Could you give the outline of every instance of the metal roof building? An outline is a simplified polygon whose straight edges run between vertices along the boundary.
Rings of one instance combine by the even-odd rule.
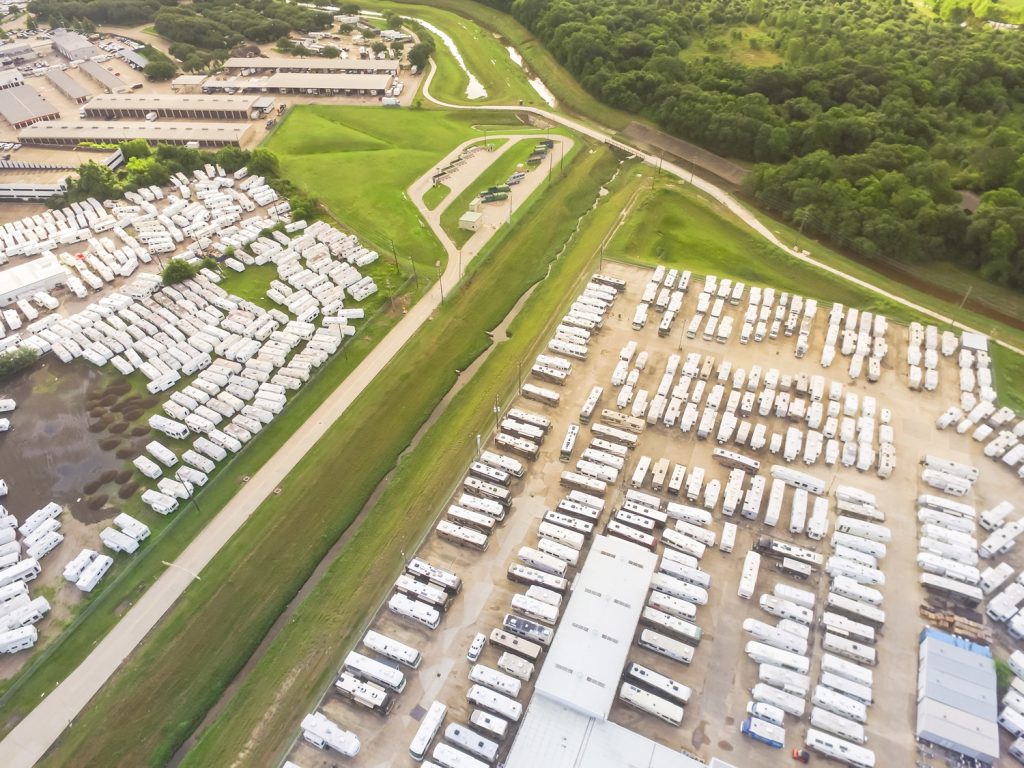
[[[68,275],[64,268],[53,254],[47,254],[31,261],[23,263],[0,272],[0,306],[6,306],[20,299],[40,291],[47,291],[65,283]]]
[[[31,125],[18,134],[19,141],[26,145],[49,146],[74,146],[81,142],[115,143],[140,138],[152,143],[183,144],[194,142],[201,147],[216,147],[239,144],[251,127],[251,123],[139,122],[115,121],[89,122],[85,121],[59,121]]]
[[[617,695],[619,683],[658,557],[640,546],[615,537],[595,535],[592,547],[579,574],[536,683],[534,693],[505,764],[509,768],[708,768],[706,763],[691,755],[672,749],[606,719]]]
[[[933,629],[922,631],[919,649],[918,701],[916,737],[986,763],[995,763],[999,756],[999,732],[997,722],[997,691],[995,666],[989,649]]]
[[[51,38],[54,49],[61,55],[70,61],[90,59],[94,56],[100,56],[103,52],[82,35],[78,33],[65,30],[55,30]]]
[[[48,70],[46,74],[47,79],[62,93],[68,98],[77,103],[81,103],[89,99],[91,94],[80,84],[68,75],[65,71],[59,70]]]
[[[592,717],[605,720],[617,695],[617,687],[646,597],[657,560],[656,555],[636,545],[615,537],[597,536],[581,571],[536,684],[535,692]]]
[[[223,66],[224,70],[230,72],[238,72],[244,69],[250,69],[260,73],[269,72],[343,73],[366,74],[388,74],[397,75],[400,63],[394,60],[358,59],[302,58],[273,57],[263,58],[233,57],[226,60]]]
[[[381,93],[390,86],[392,78],[390,74],[314,73],[282,73],[269,76],[264,82],[266,88],[277,91],[286,90],[312,89],[317,91],[336,92],[354,92],[372,94]]]
[[[84,108],[86,119],[103,119],[108,117],[144,119],[148,113],[154,112],[161,117],[198,120],[249,120],[254,112],[260,113],[273,107],[273,97],[251,95],[247,96],[190,95],[130,93],[126,94],[101,94],[89,101]]]
[[[11,68],[0,71],[0,89],[5,89],[24,84],[24,80],[20,71],[16,68]]]
[[[108,93],[116,93],[130,89],[132,84],[125,82],[99,64],[93,61],[84,61],[79,65],[79,69],[104,88]]]
[[[59,118],[59,110],[47,101],[32,88],[25,85],[18,85],[0,91],[0,115],[15,128],[23,128],[39,121],[55,120]]]

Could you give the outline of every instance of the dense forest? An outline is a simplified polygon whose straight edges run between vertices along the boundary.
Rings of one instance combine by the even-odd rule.
[[[809,2],[799,0],[514,0],[486,0],[528,26],[591,93],[611,105],[648,116],[668,131],[730,157],[757,163],[748,179],[749,192],[767,207],[784,212],[794,223],[865,254],[918,262],[947,258],[977,269],[992,280],[1024,289],[1024,41],[1020,32],[987,30],[976,24],[962,26],[928,14],[904,0]],[[973,215],[962,211],[960,190],[975,192],[982,198]]]
[[[304,32],[326,29],[333,23],[333,14],[277,0],[195,0],[191,3],[178,5],[176,0],[31,0],[27,9],[41,20],[53,26],[79,27],[84,20],[95,25],[111,24],[126,27],[153,21],[157,33],[172,42],[171,52],[187,71],[196,71],[227,58],[232,50],[246,41],[265,43],[287,37],[291,31]]]

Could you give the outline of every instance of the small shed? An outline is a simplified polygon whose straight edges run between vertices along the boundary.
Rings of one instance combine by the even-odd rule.
[[[480,229],[483,217],[481,213],[474,211],[468,211],[459,218],[459,228],[467,231],[476,232]]]

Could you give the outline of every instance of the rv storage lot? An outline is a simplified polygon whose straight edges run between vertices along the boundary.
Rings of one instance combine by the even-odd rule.
[[[749,370],[754,364],[788,373],[818,374],[844,383],[844,390],[875,396],[879,407],[892,409],[898,470],[887,481],[852,468],[826,467],[822,459],[808,468],[798,459],[793,466],[827,482],[830,491],[838,482],[876,493],[894,536],[881,566],[887,578],[883,606],[888,618],[876,647],[881,663],[875,668],[874,705],[869,709],[867,732],[879,766],[912,765],[915,760],[914,730],[917,633],[923,625],[917,611],[925,596],[917,584],[915,497],[930,491],[919,482],[916,462],[926,452],[981,466],[984,478],[968,501],[982,510],[1019,492],[1019,482],[1004,468],[993,465],[969,437],[934,430],[934,419],[959,397],[955,362],[942,359],[939,391],[913,392],[905,384],[907,328],[889,324],[889,352],[880,382],[870,385],[863,377],[850,385],[844,357],[825,370],[818,364],[828,308],[819,308],[809,354],[800,361],[793,356],[794,336],[741,345],[735,332],[727,345],[684,337],[701,283],[695,279],[669,337],[659,339],[655,311],[642,332],[632,330],[629,320],[651,271],[607,262],[602,270],[628,280],[628,288],[611,309],[603,330],[591,340],[589,360],[575,363],[565,388],[530,380],[558,391],[563,400],[556,409],[520,397],[512,406],[546,414],[553,422],[537,460],[528,464],[525,479],[513,481],[513,509],[484,552],[455,547],[431,533],[417,555],[460,576],[465,584],[436,631],[419,627],[383,609],[369,627],[421,650],[424,660],[419,670],[406,670],[409,683],[387,720],[329,692],[321,709],[333,721],[358,735],[362,743],[360,763],[372,766],[406,764],[405,750],[425,709],[436,697],[449,706],[448,722],[468,722],[466,650],[475,632],[489,633],[510,609],[511,596],[526,590],[505,577],[520,545],[536,546],[536,529],[546,509],[553,509],[566,492],[559,485],[560,472],[570,469],[591,436],[584,425],[569,465],[559,461],[559,447],[568,425],[577,421],[580,406],[594,384],[606,388],[598,409],[614,406],[618,390],[609,385],[620,347],[634,339],[650,356],[637,386],[655,390],[670,355],[698,352]],[[713,577],[708,604],[698,609],[697,622],[705,632],[691,665],[681,665],[633,645],[629,658],[682,682],[694,690],[681,727],[675,728],[616,702],[611,719],[670,746],[709,757],[715,754],[739,766],[791,765],[787,749],[802,745],[808,722],[786,716],[786,751],[775,752],[738,734],[750,690],[757,682],[757,666],[742,651],[750,638],[739,626],[747,616],[775,623],[757,604],[757,598],[781,582],[817,592],[816,621],[823,609],[829,579],[821,572],[807,582],[794,582],[773,568],[774,560],[764,557],[753,599],[744,602],[735,595],[744,556],[758,534],[768,534],[829,555],[829,545],[787,532],[792,489],[788,489],[778,527],[764,526],[764,502],[758,521],[723,517],[719,501],[710,527],[720,535],[723,519],[738,523],[740,531],[732,555],[709,548],[700,565]],[[646,428],[615,488],[609,487],[606,510],[619,507],[638,456],[665,457],[693,468],[699,466],[724,485],[729,471],[710,458],[715,436],[703,441],[660,424]],[[333,764],[336,758],[299,741],[288,758],[306,768]],[[822,630],[815,625],[811,633],[812,683],[817,682]],[[736,448],[762,460],[762,476],[783,457]],[[774,417],[758,418],[755,410],[751,420],[782,432],[789,423]],[[500,651],[488,645],[479,661],[494,668]],[[742,317],[746,295],[738,308],[727,305],[725,313]],[[518,699],[525,706],[533,686],[527,683]],[[836,517],[834,498],[830,497],[830,524]],[[512,738],[504,740],[504,756]],[[713,373],[707,390],[718,380]]]

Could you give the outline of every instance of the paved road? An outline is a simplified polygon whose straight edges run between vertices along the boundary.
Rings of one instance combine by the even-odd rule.
[[[756,217],[754,213],[726,191],[709,181],[679,166],[614,139],[610,131],[598,129],[551,111],[527,106],[479,106],[447,103],[432,96],[429,89],[437,67],[432,66],[423,85],[423,94],[429,101],[444,108],[466,110],[498,110],[530,113],[564,126],[601,142],[615,146],[636,156],[646,163],[673,175],[697,188],[724,206],[741,221],[769,242],[794,258],[875,293],[925,316],[959,329],[983,334],[987,334],[937,312],[888,291],[871,283],[818,260],[785,244]],[[1024,356],[1024,349],[993,338],[993,342]]]

